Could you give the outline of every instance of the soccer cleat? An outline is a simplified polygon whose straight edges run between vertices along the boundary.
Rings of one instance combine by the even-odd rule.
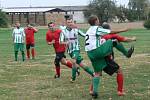
[[[76,73],[78,77],[80,74],[80,69],[81,68],[77,67],[77,70]]]
[[[92,94],[92,98],[94,98],[94,99],[98,98],[98,96],[97,92],[93,92]]]
[[[130,58],[134,51],[134,46],[131,46],[131,47],[128,51],[127,57]]]
[[[72,83],[76,82],[74,81],[76,80],[71,78],[70,82]]]
[[[125,94],[125,92],[118,91],[117,95],[118,93],[118,96],[124,96]]]
[[[56,78],[60,78],[60,75],[55,74],[57,75],[54,76],[55,80]]]

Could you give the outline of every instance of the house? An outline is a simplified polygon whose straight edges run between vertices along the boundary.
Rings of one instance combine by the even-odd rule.
[[[64,18],[65,15],[67,14],[71,16],[72,16],[73,20],[74,20],[78,23],[83,23],[85,22],[84,13],[85,9],[86,11],[86,6],[56,6],[54,7],[17,7],[5,8],[1,10],[4,12],[6,12],[9,23],[12,25],[17,21],[18,21],[22,24],[25,25],[29,23],[34,23],[38,25],[47,25],[49,21],[54,21],[58,24],[62,23],[65,19]]]

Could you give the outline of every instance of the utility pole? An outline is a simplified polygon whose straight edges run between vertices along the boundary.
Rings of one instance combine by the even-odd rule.
[[[31,2],[31,0],[29,2],[29,7],[32,7]]]

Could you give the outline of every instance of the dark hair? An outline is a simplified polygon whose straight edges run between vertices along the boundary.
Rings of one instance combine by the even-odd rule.
[[[104,29],[110,29],[110,25],[107,23],[103,23],[102,26]]]
[[[50,24],[53,24],[55,22],[49,22],[48,25],[49,28]]]
[[[88,23],[91,25],[95,25],[95,23],[98,19],[99,18],[95,15],[91,15],[88,20]]]

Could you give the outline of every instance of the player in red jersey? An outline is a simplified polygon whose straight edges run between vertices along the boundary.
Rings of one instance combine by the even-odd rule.
[[[25,28],[26,40],[26,49],[27,55],[27,59],[30,59],[30,47],[31,49],[32,59],[35,59],[35,50],[34,45],[35,47],[34,33],[38,32],[38,29],[29,24],[29,26],[28,24],[26,30]]]
[[[66,61],[66,57],[64,53],[65,53],[66,49],[66,45],[62,44],[59,43],[59,39],[61,31],[61,30],[56,28],[56,26],[54,22],[50,22],[49,24],[48,22],[48,28],[49,28],[46,34],[46,40],[48,45],[53,45],[53,46],[55,50],[56,55],[54,63],[55,64],[56,74],[54,77],[55,78],[60,78],[60,61],[61,63],[61,64],[65,65],[70,68],[72,68],[72,64],[71,61],[67,60]]]

